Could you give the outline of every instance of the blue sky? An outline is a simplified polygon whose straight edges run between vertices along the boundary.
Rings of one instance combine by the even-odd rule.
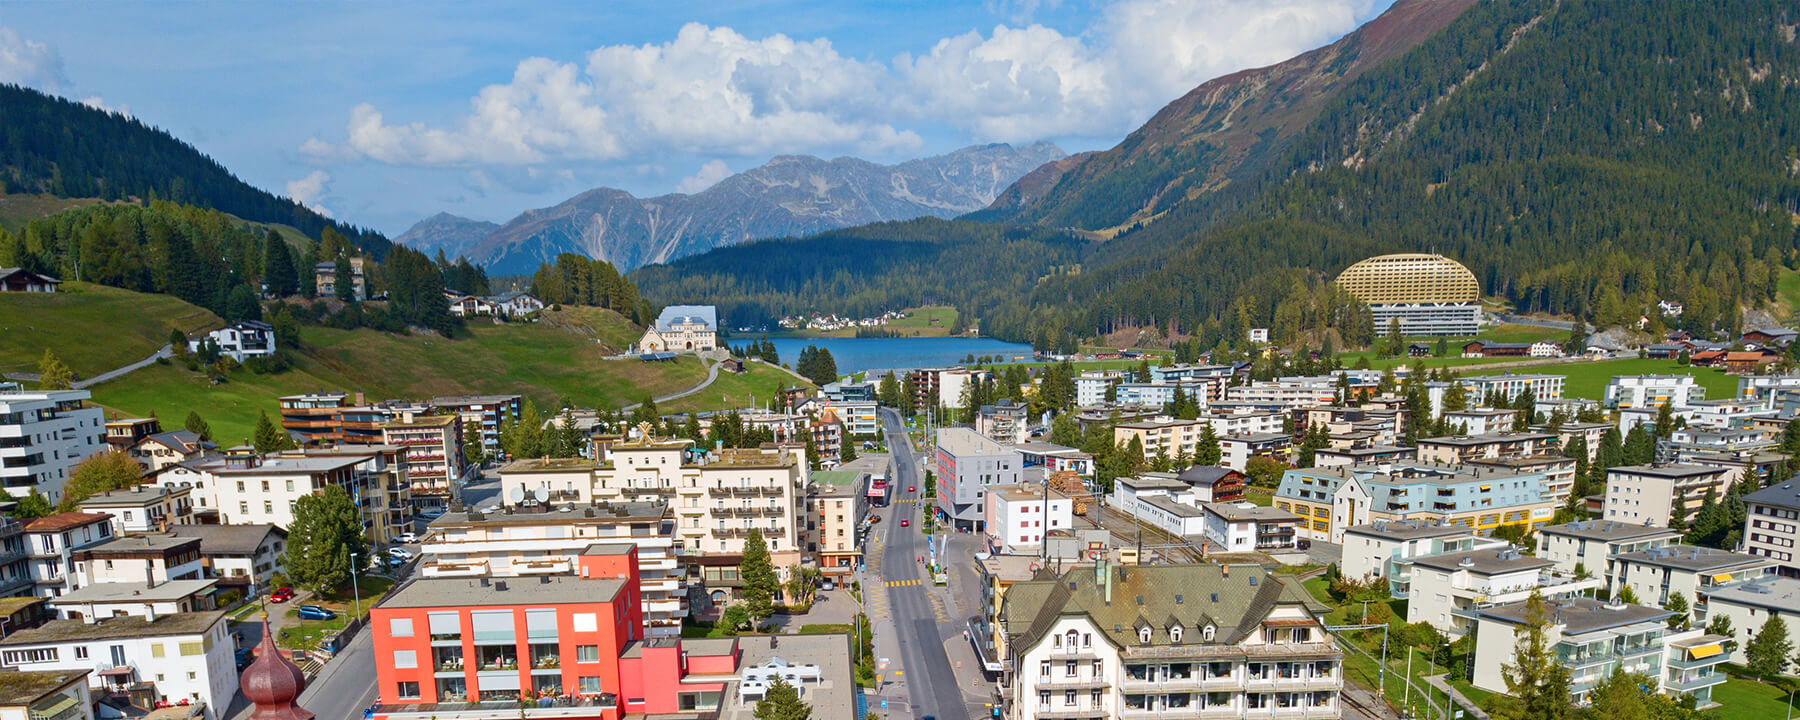
[[[642,196],[699,189],[778,154],[853,155],[885,163],[944,152],[973,143],[1054,140],[1070,152],[1110,147],[1162,105],[1210,78],[1247,67],[1266,65],[1329,42],[1379,13],[1392,0],[1027,0],[953,3],[771,0],[737,3],[635,2],[594,3],[319,2],[9,3],[0,15],[0,82],[20,83],[131,114],[196,146],[253,184],[300,200],[347,221],[394,234],[438,210],[501,223],[525,209],[552,205],[593,186],[617,186]]]

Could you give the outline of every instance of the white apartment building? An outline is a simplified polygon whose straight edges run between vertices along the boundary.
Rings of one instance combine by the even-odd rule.
[[[203,343],[209,340],[217,347],[221,355],[230,357],[240,363],[248,359],[273,355],[277,352],[275,332],[271,324],[253,320],[241,320],[218,329],[212,330],[187,341],[189,353],[200,353]]]
[[[1609,409],[1654,409],[1667,404],[1671,410],[1685,408],[1704,399],[1705,390],[1691,375],[1638,375],[1634,376],[1615,376],[1606,386],[1603,397],[1604,406]]]
[[[1293,444],[1291,435],[1280,432],[1250,434],[1226,435],[1219,438],[1221,450],[1221,466],[1243,473],[1251,457],[1265,457],[1278,460],[1285,464],[1289,459]]]
[[[1382,521],[1345,528],[1340,569],[1344,577],[1361,581],[1385,578],[1389,580],[1390,593],[1397,598],[1405,599],[1410,564],[1404,561],[1423,556],[1474,549],[1477,541],[1483,540],[1470,527],[1460,524],[1443,524],[1427,520]]]
[[[735,565],[751,529],[759,530],[778,569],[799,564],[803,548],[799,521],[809,474],[800,449],[789,444],[762,450],[726,450],[689,456],[691,442],[635,438],[605,447],[596,461],[578,458],[522,459],[501,468],[501,501],[510,507],[524,504],[577,505],[629,502],[665,502],[674,512],[676,538],[685,552],[708,562]]]
[[[1633,524],[1667,527],[1677,503],[1684,511],[1683,521],[1692,520],[1702,505],[1706,494],[1711,491],[1723,498],[1737,471],[1733,468],[1693,465],[1665,464],[1614,467],[1608,471],[1603,519]]]
[[[1577,704],[1588,703],[1590,691],[1617,669],[1658,677],[1660,694],[1693,694],[1700,708],[1714,707],[1711,695],[1712,687],[1725,681],[1725,675],[1715,670],[1728,656],[1719,650],[1723,637],[1705,634],[1702,630],[1670,631],[1665,623],[1671,612],[1659,608],[1604,602],[1585,597],[1567,597],[1548,600],[1553,623],[1547,630],[1547,640],[1554,652],[1556,661],[1570,670],[1570,692]],[[1477,622],[1473,685],[1491,692],[1507,693],[1503,669],[1512,660],[1519,630],[1526,622],[1525,601],[1517,601],[1476,610]]]
[[[1685,414],[1689,425],[1721,431],[1740,428],[1757,419],[1775,419],[1779,413],[1768,398],[1760,399],[1729,399],[1707,400],[1690,403]]]
[[[1696,609],[1703,609],[1705,619],[1709,621],[1717,615],[1728,618],[1732,628],[1735,647],[1725,656],[1732,662],[1742,664],[1747,662],[1745,648],[1771,617],[1781,616],[1787,628],[1789,640],[1800,647],[1800,623],[1793,620],[1800,615],[1800,579],[1789,577],[1774,577],[1753,582],[1716,585],[1703,589]]]
[[[155,485],[143,485],[135,487],[98,493],[77,505],[83,512],[108,514],[112,517],[113,534],[144,533],[163,532],[174,526],[193,522],[193,506],[190,489]]]
[[[567,505],[551,508],[513,506],[487,512],[449,512],[433,521],[423,541],[418,572],[423,577],[514,577],[579,574],[580,557],[595,545],[629,543],[637,548],[645,623],[650,637],[678,636],[681,622],[688,612],[686,570],[678,560],[674,525],[666,508],[660,503],[620,502],[595,505]]]
[[[1683,545],[1668,545],[1615,555],[1612,559],[1608,580],[1612,592],[1616,594],[1629,586],[1639,601],[1649,605],[1666,606],[1674,595],[1681,595],[1692,608],[1703,591],[1711,587],[1771,577],[1775,571],[1773,562],[1763,557],[1706,547]]]
[[[178,488],[190,488],[200,507],[215,510],[223,524],[272,524],[285,529],[293,523],[293,507],[299,498],[322,490],[329,485],[336,485],[356,499],[369,479],[358,466],[375,461],[377,456],[372,454],[312,455],[271,455],[266,457],[246,454],[228,456],[202,462],[175,465],[151,477],[156,484]]]
[[[989,551],[1010,554],[1030,554],[1040,548],[1049,532],[1072,528],[1072,500],[1060,491],[1040,485],[990,486],[987,491],[985,513],[985,532]]]
[[[34,587],[33,594],[38,597],[53,598],[61,595],[77,586],[73,581],[74,566],[73,557],[74,551],[114,539],[110,515],[95,513],[67,512],[30,520],[25,524],[24,543]]]
[[[1075,380],[1075,402],[1078,407],[1089,407],[1105,403],[1109,388],[1121,381],[1121,374],[1117,371],[1083,371]]]
[[[221,587],[239,587],[252,597],[269,588],[273,574],[282,571],[281,558],[286,548],[287,531],[270,524],[249,524],[245,525],[182,525],[171,528],[170,533],[177,537],[199,539],[205,578],[218,579]]]
[[[94,720],[93,699],[89,691],[87,678],[91,673],[85,669],[71,671],[9,672],[5,688],[0,691],[0,720]]]
[[[937,430],[935,464],[937,496],[934,500],[936,513],[959,530],[981,531],[985,523],[985,496],[988,488],[999,485],[1017,485],[1023,480],[1023,456],[1016,448],[1001,445],[967,428],[946,428]]]
[[[843,401],[831,403],[831,408],[836,411],[843,424],[843,431],[846,437],[855,438],[878,435],[880,431],[877,403],[872,401]]]
[[[1614,575],[1612,560],[1613,556],[1676,544],[1684,534],[1664,527],[1607,520],[1582,520],[1554,525],[1538,526],[1537,557],[1553,562],[1558,571],[1574,574],[1579,569],[1597,577],[1610,578]]]
[[[63,487],[75,465],[83,458],[107,449],[103,411],[86,403],[92,395],[86,390],[0,391],[0,486],[13,497],[26,497],[35,489],[54,504],[61,501]]]
[[[1534,590],[1550,598],[1569,596],[1602,586],[1599,578],[1579,579],[1553,571],[1553,562],[1523,554],[1519,548],[1508,545],[1417,557],[1400,563],[1411,565],[1407,590],[1407,622],[1428,622],[1454,639],[1473,631],[1476,613],[1483,607],[1525,600]]]
[[[112,692],[146,693],[147,699],[159,702],[204,704],[204,720],[219,720],[238,688],[238,678],[233,657],[234,643],[221,610],[147,617],[135,616],[77,620],[53,620],[39,627],[15,631],[0,641],[0,663],[28,671],[90,670],[89,687]]]
[[[1747,514],[1743,537],[1744,551],[1776,561],[1778,574],[1787,577],[1800,577],[1800,560],[1796,560],[1796,545],[1800,543],[1800,492],[1792,481],[1758,490],[1743,497]]]
[[[459,415],[435,415],[421,416],[405,411],[398,419],[381,424],[382,443],[403,448],[412,500],[420,508],[445,509],[460,502],[461,481],[466,471],[462,446],[463,421]]]
[[[1484,435],[1492,433],[1511,432],[1514,427],[1514,423],[1519,411],[1510,409],[1496,409],[1471,408],[1459,411],[1446,411],[1441,414],[1442,419],[1454,427],[1458,427],[1458,433],[1465,435]]]
[[[1213,502],[1202,505],[1202,535],[1223,552],[1279,552],[1291,550],[1296,547],[1296,527],[1300,522],[1299,516],[1287,511],[1245,502]]]
[[[1120,567],[1102,563],[1093,568],[1075,568],[1057,579],[1014,582],[1003,597],[999,617],[1008,663],[1000,679],[1001,715],[1008,720],[1099,718],[1146,720],[1165,718],[1335,719],[1341,716],[1342,653],[1319,622],[1325,609],[1294,583],[1286,583],[1256,565],[1194,564]]]

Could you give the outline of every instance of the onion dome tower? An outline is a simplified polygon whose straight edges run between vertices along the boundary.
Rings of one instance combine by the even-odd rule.
[[[274,643],[273,633],[265,613],[263,617],[262,636],[255,661],[242,672],[240,679],[240,687],[245,697],[255,705],[249,720],[313,720],[315,715],[297,704],[297,699],[306,685],[304,674],[296,664],[282,655]]]

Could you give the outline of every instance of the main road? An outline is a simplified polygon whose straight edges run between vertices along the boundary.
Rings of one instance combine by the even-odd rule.
[[[919,558],[928,555],[928,537],[919,530],[920,510],[932,507],[931,499],[922,497],[924,488],[906,431],[897,412],[883,407],[880,412],[895,468],[892,507],[883,523],[887,534],[880,568],[899,650],[899,667],[889,669],[882,680],[905,682],[914,719],[933,715],[939,720],[968,720],[967,708],[945,648],[949,636],[961,634],[959,626],[939,624],[931,605],[932,579]],[[900,528],[901,518],[911,519],[910,527]],[[889,677],[895,669],[904,671],[903,675]]]

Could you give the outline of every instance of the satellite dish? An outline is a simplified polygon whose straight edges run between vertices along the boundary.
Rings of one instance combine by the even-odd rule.
[[[544,488],[538,488],[533,491],[533,498],[539,503],[543,503],[547,501],[549,497],[548,490]]]
[[[513,487],[509,493],[509,497],[512,503],[517,504],[523,502],[525,495],[523,487]]]

